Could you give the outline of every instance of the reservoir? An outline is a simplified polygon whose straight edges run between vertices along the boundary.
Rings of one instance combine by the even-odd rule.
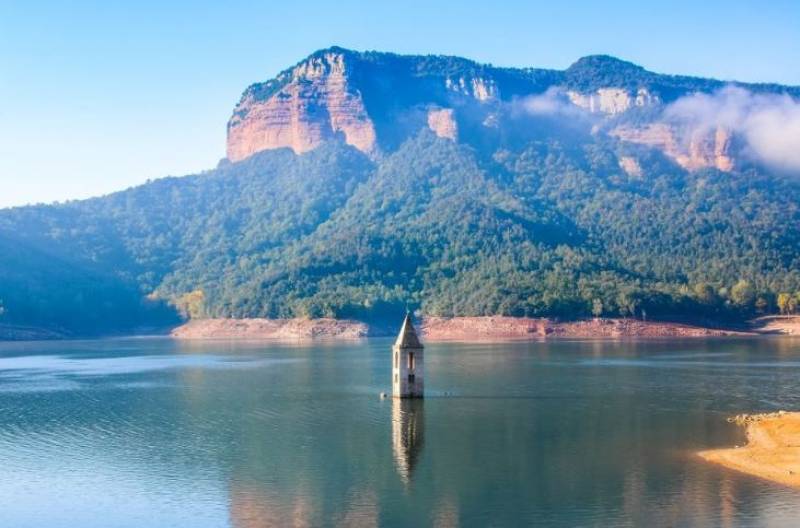
[[[137,527],[434,526],[440,527],[529,526],[796,526],[800,517],[800,492],[704,462],[694,455],[695,451],[745,443],[743,431],[725,420],[737,413],[800,409],[800,340],[789,338],[726,339],[669,341],[550,341],[491,344],[425,343],[425,400],[402,401],[378,396],[392,389],[391,339],[296,344],[138,339],[0,344],[0,527]]]

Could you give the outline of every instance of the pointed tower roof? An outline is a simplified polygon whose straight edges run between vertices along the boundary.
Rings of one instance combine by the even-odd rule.
[[[407,313],[398,336],[395,342],[395,346],[402,348],[422,348],[422,347],[413,324],[409,313]]]

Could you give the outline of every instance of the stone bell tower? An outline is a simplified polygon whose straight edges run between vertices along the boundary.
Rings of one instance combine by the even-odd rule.
[[[392,380],[393,388],[393,398],[422,398],[424,394],[424,349],[418,338],[409,313],[407,313],[403,322],[402,327],[392,350],[393,376]]]

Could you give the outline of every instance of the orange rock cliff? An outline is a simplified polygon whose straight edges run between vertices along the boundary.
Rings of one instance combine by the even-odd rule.
[[[252,85],[246,90],[228,123],[227,158],[235,163],[263,150],[288,148],[298,154],[313,150],[324,142],[337,138],[369,156],[378,155],[382,151],[384,135],[409,136],[426,127],[441,138],[461,142],[467,130],[472,134],[522,126],[514,118],[514,101],[539,95],[555,87],[569,106],[580,109],[596,123],[594,129],[624,142],[647,146],[658,150],[689,171],[710,167],[729,172],[737,166],[732,131],[719,127],[693,131],[658,117],[660,111],[668,102],[658,90],[666,81],[640,67],[609,57],[593,57],[582,59],[565,71],[497,68],[454,57],[413,57],[374,52],[355,52],[334,47],[316,53],[269,81]],[[645,79],[656,79],[655,88],[614,85],[627,83],[609,75],[603,81],[604,69],[626,68]],[[570,76],[584,75],[587,67],[598,69],[599,82],[608,86],[582,86]],[[640,170],[635,157],[620,158],[620,168],[632,175],[639,175]],[[645,119],[624,119],[629,112],[645,112],[653,108],[653,117]],[[697,79],[710,89],[723,86],[719,81]],[[691,93],[688,88],[671,89],[673,100],[677,93]]]

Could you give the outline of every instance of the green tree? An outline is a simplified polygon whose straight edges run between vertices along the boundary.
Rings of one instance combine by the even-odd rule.
[[[604,308],[602,300],[598,298],[594,298],[592,302],[592,308],[591,310],[594,317],[598,318],[602,316]]]
[[[756,311],[759,313],[766,313],[769,306],[769,301],[763,296],[759,296],[755,302]]]
[[[776,303],[779,310],[780,314],[785,315],[790,313],[790,308],[792,301],[793,296],[788,293],[783,292],[778,294]]]
[[[694,297],[701,303],[707,305],[712,305],[718,303],[718,297],[716,292],[712,286],[705,282],[695,284],[693,289]]]
[[[741,308],[748,309],[752,307],[755,301],[756,293],[751,283],[745,280],[741,280],[732,287],[730,294],[731,301],[737,306]]]
[[[625,316],[629,315],[635,317],[636,312],[639,305],[639,300],[633,292],[623,292],[618,295],[617,302],[621,315]]]
[[[182,295],[175,300],[174,304],[183,317],[189,319],[199,319],[205,317],[205,295],[203,290],[198,289]]]

